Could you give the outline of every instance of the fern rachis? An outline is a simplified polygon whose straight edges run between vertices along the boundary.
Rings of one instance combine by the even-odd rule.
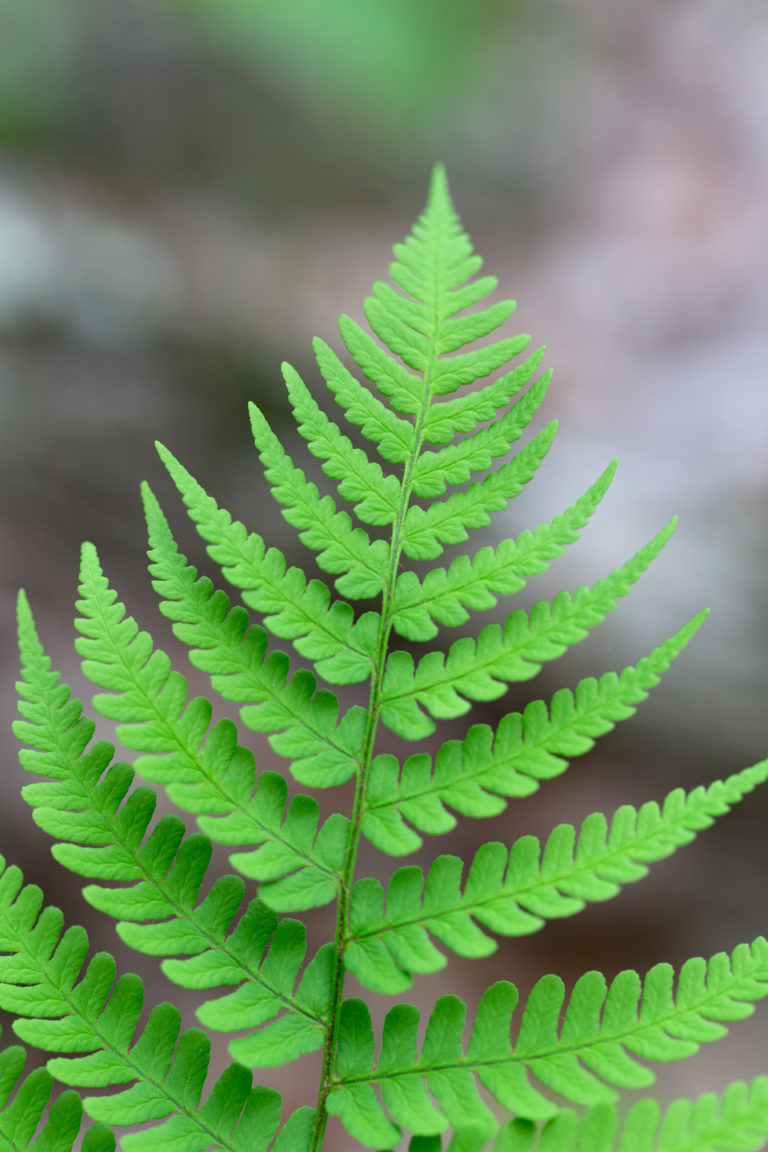
[[[55,1054],[23,1080],[23,1051],[14,1045],[0,1054],[0,1133],[10,1148],[71,1152],[84,1111],[95,1122],[82,1138],[84,1152],[162,1147],[178,1152],[327,1152],[331,1115],[365,1148],[391,1148],[409,1137],[411,1152],[711,1152],[762,1147],[768,1137],[768,1081],[763,1078],[660,1111],[650,1097],[635,1102],[622,1120],[617,1091],[646,1089],[656,1077],[648,1063],[685,1059],[768,994],[768,944],[761,938],[712,957],[606,978],[586,972],[569,992],[555,974],[542,977],[524,1003],[510,980],[491,985],[470,1021],[458,996],[442,996],[425,1018],[407,1002],[390,1009],[377,1039],[367,1003],[344,992],[347,972],[373,993],[397,994],[449,963],[450,954],[485,957],[504,936],[522,936],[616,893],[696,835],[768,777],[768,760],[691,791],[556,827],[543,844],[533,835],[481,846],[470,861],[438,853],[426,869],[399,862],[386,885],[357,873],[361,838],[388,857],[405,857],[464,817],[489,817],[563,771],[644,699],[703,622],[702,612],[632,666],[506,713],[495,727],[471,723],[464,735],[400,759],[380,749],[382,728],[418,742],[480,701],[497,699],[585,637],[630,591],[673,534],[674,521],[608,576],[439,648],[440,631],[502,604],[578,539],[608,489],[615,464],[551,524],[439,565],[445,546],[463,543],[532,481],[557,432],[551,423],[510,456],[534,418],[550,379],[537,373],[543,352],[528,353],[528,337],[506,337],[472,348],[510,319],[511,301],[478,307],[493,288],[454,213],[442,169],[435,170],[425,211],[364,308],[371,333],[345,316],[339,326],[351,368],[323,341],[315,341],[316,362],[331,397],[379,457],[359,447],[289,364],[282,369],[297,428],[339,498],[308,479],[254,404],[249,412],[253,437],[273,495],[330,582],[311,577],[218,506],[166,447],[158,450],[212,559],[245,606],[189,566],[154,493],[143,485],[151,575],[164,616],[216,693],[238,705],[242,726],[265,736],[301,789],[291,799],[284,776],[260,769],[246,733],[198,696],[116,597],[92,545],[83,546],[76,644],[96,712],[116,723],[116,737],[136,759],[120,762],[45,657],[25,595],[19,598],[21,763],[37,779],[22,790],[59,863],[87,880],[83,895],[134,949],[158,957],[170,981],[201,993],[198,1028],[184,1029],[173,1005],[157,1005],[140,1025],[144,986],[103,952],[89,958],[87,934],[71,926],[14,867],[0,867],[0,1001],[21,1040]],[[288,1117],[277,1092],[253,1083],[253,1071],[285,1064],[308,1052],[318,1054],[318,1094]],[[309,955],[300,911],[335,904],[334,937]],[[230,1033],[231,1064],[204,1096],[210,1032]],[[352,809],[321,819],[318,801],[302,789],[326,789],[354,781]],[[200,825],[194,834],[175,815],[155,819],[156,787]],[[233,873],[209,880],[212,843],[226,844]],[[331,687],[367,684],[367,704],[344,707]],[[49,1108],[53,1076],[71,1087]],[[309,668],[292,666],[291,645]],[[156,1125],[119,1136],[122,1126]]]

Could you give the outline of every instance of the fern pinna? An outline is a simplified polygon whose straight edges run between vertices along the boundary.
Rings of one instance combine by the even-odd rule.
[[[632,667],[587,680],[449,741],[399,759],[379,746],[383,729],[419,742],[481,701],[495,700],[586,636],[627,595],[671,536],[672,523],[608,576],[438,648],[434,638],[516,592],[578,538],[611,483],[613,464],[553,522],[440,566],[445,546],[461,544],[532,480],[556,434],[551,423],[511,455],[541,405],[549,379],[523,336],[467,348],[509,319],[512,302],[476,308],[493,289],[453,211],[443,171],[436,169],[424,213],[364,308],[371,332],[343,316],[340,333],[355,373],[322,340],[315,343],[318,368],[335,401],[378,455],[355,446],[290,366],[283,372],[298,430],[346,506],[305,477],[256,406],[251,407],[252,434],[274,496],[333,587],[304,573],[218,506],[167,448],[158,449],[211,556],[242,601],[241,607],[186,562],[154,494],[144,486],[151,576],[165,616],[217,693],[237,704],[244,728],[263,734],[302,789],[326,789],[354,780],[352,808],[321,821],[316,799],[259,767],[246,735],[202,698],[190,698],[185,678],[126,613],[89,543],[83,547],[76,645],[98,714],[116,722],[116,738],[136,757],[121,761],[49,665],[23,593],[19,598],[21,764],[36,779],[22,790],[59,863],[88,880],[83,894],[132,948],[158,957],[169,981],[200,992],[199,1027],[184,1028],[172,1003],[143,1012],[143,984],[105,953],[89,954],[88,938],[4,861],[0,878],[0,1007],[14,1016],[18,1039],[54,1055],[24,1079],[20,1047],[0,1053],[0,1132],[7,1147],[47,1152],[114,1149],[117,1128],[126,1152],[319,1152],[332,1139],[331,1116],[363,1147],[428,1152],[697,1152],[760,1148],[768,1137],[768,1078],[661,1109],[636,1093],[655,1081],[650,1062],[687,1058],[768,993],[768,942],[739,943],[731,953],[606,978],[588,971],[568,991],[556,974],[542,977],[523,1005],[513,982],[490,986],[469,1022],[461,998],[443,995],[425,1017],[405,1001],[388,1011],[378,1037],[366,1002],[344,993],[347,972],[372,993],[399,994],[458,955],[481,958],[496,949],[496,936],[521,936],[615,894],[720,816],[768,776],[768,760],[707,786],[554,829],[543,844],[534,836],[484,844],[469,861],[437,854],[425,872],[408,862],[394,869],[387,884],[356,874],[361,837],[387,856],[404,857],[463,818],[489,817],[556,776],[642,701],[703,621],[698,615]],[[279,1066],[316,1052],[318,1092],[288,1116],[276,1091],[254,1083],[253,1070]],[[335,937],[310,955],[299,911],[336,905]],[[229,1032],[232,1063],[208,1084],[210,1032]],[[324,684],[367,685],[367,704],[344,708]],[[233,873],[211,880],[208,872],[213,842],[230,847]],[[154,817],[158,787],[200,826],[192,835],[181,816]],[[633,1090],[626,1113],[617,1107],[620,1089]],[[68,1087],[49,1107],[54,1078]]]

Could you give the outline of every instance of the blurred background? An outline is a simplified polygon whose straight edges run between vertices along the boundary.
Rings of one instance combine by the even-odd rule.
[[[432,163],[445,161],[457,207],[489,271],[519,303],[513,327],[546,345],[555,378],[543,415],[561,420],[556,444],[534,485],[493,522],[486,543],[550,519],[575,499],[617,455],[617,479],[584,539],[518,599],[524,605],[607,574],[678,513],[677,535],[634,593],[594,636],[475,720],[489,720],[578,679],[636,662],[705,605],[712,617],[642,709],[561,778],[492,822],[463,823],[454,839],[429,842],[420,859],[534,831],[704,783],[768,756],[768,501],[768,212],[768,13],[752,0],[502,2],[498,0],[215,0],[0,0],[0,619],[3,632],[3,852],[108,947],[116,946],[112,924],[95,923],[70,878],[51,865],[49,845],[18,798],[20,772],[13,740],[16,588],[28,589],[44,643],[78,696],[87,693],[71,643],[79,544],[90,538],[129,609],[185,665],[155,606],[145,570],[138,481],[150,480],[193,557],[208,571],[153,449],[155,437],[167,443],[221,502],[301,564],[294,535],[269,502],[249,435],[245,403],[253,398],[294,445],[278,364],[287,358],[319,392],[309,341],[317,334],[340,348],[334,322],[342,310],[360,319],[363,298],[422,208]],[[505,941],[487,962],[457,962],[413,992],[427,1006],[442,992],[460,990],[470,1000],[501,975],[527,989],[546,970],[571,980],[593,965],[608,972],[728,949],[766,930],[767,796],[758,795],[618,898],[524,940]],[[689,1062],[663,1070],[659,1094],[696,1093],[767,1068],[765,1012]],[[297,1106],[316,1069],[308,1057],[301,1069],[262,1075]],[[121,962],[152,980],[154,997],[176,996],[150,961],[121,950]],[[315,945],[332,930],[321,912],[309,919]],[[392,863],[369,854],[364,865],[384,875]],[[267,748],[259,764],[278,766]]]

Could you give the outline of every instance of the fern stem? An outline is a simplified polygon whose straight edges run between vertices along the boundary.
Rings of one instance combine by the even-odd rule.
[[[324,1046],[320,1090],[309,1152],[321,1152],[327,1119],[326,1101],[332,1086],[333,1061],[337,1040],[345,975],[344,950],[348,942],[347,931],[349,904],[367,796],[369,775],[381,706],[381,690],[394,618],[392,606],[403,547],[401,540],[403,525],[413,493],[412,478],[414,469],[424,443],[424,425],[432,399],[431,380],[438,356],[437,343],[440,321],[438,305],[440,292],[437,258],[435,262],[433,323],[428,362],[424,374],[424,395],[421,408],[416,418],[413,450],[405,465],[401,489],[400,505],[393,525],[388,572],[383,592],[379,633],[365,730],[357,775],[353,809],[340,885],[335,937],[336,963],[326,1039]]]

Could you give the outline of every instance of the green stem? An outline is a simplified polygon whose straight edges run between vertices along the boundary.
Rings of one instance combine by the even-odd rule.
[[[369,775],[381,704],[381,692],[392,625],[391,607],[402,554],[402,531],[412,494],[412,474],[424,443],[423,428],[432,399],[431,380],[437,357],[437,337],[440,323],[437,260],[435,270],[435,302],[430,352],[424,376],[424,399],[416,421],[414,448],[404,470],[400,506],[393,527],[388,574],[383,594],[375,667],[372,677],[367,719],[356,781],[354,802],[340,886],[335,937],[336,963],[333,988],[323,1053],[321,1081],[309,1152],[321,1152],[327,1120],[326,1100],[332,1088],[333,1060],[336,1046],[345,973],[344,952],[348,942],[347,929],[349,905],[368,787]]]

